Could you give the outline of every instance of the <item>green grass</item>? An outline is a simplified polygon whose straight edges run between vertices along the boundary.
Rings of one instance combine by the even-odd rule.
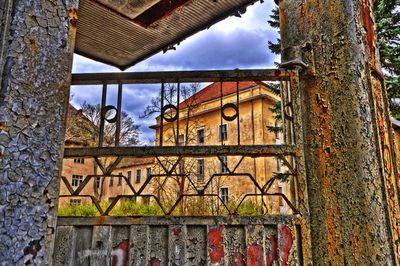
[[[153,202],[146,204],[142,202],[138,203],[130,200],[122,200],[116,205],[110,213],[110,216],[163,216],[164,214],[161,208],[157,203]],[[198,201],[192,200],[186,200],[184,209],[181,205],[176,208],[172,215],[179,216],[193,216],[224,215],[229,214],[223,206],[211,208],[211,202],[203,200]],[[100,214],[94,205],[90,204],[78,205],[74,206],[70,205],[61,207],[58,210],[58,216],[78,216],[82,217],[99,216]],[[255,215],[261,215],[265,214],[260,203],[258,203],[251,201],[246,201],[242,203],[237,212],[238,215],[248,216]],[[233,212],[239,202],[232,200],[227,203],[228,208]],[[102,202],[101,206],[105,211],[111,202]]]

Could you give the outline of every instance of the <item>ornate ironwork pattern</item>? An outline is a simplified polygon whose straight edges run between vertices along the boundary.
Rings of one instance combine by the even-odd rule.
[[[226,210],[222,213],[236,215],[246,200],[252,197],[260,198],[263,204],[266,198],[279,198],[286,203],[292,214],[307,215],[307,199],[304,164],[302,149],[301,119],[297,114],[301,113],[300,97],[297,85],[297,73],[284,70],[238,70],[234,71],[161,72],[157,73],[95,74],[73,74],[73,85],[103,84],[98,147],[81,148],[83,147],[66,148],[64,158],[84,157],[93,159],[101,173],[86,176],[77,188],[73,189],[67,178],[63,177],[63,181],[70,195],[60,195],[60,197],[89,197],[102,216],[110,215],[113,209],[121,199],[152,198],[166,215],[173,215],[181,202],[190,198],[214,198],[218,205]],[[190,82],[219,82],[220,126],[226,121],[236,123],[237,142],[233,144],[221,138],[220,145],[202,145],[190,144],[180,146],[179,139],[181,118],[183,117],[181,104],[181,84]],[[240,108],[241,102],[239,85],[244,81],[269,81],[280,82],[280,98],[282,102],[282,120],[284,144],[264,145],[242,145],[241,133]],[[146,84],[160,82],[160,106],[158,138],[157,146],[133,147],[120,147],[123,84]],[[114,171],[122,160],[127,157],[144,158],[152,157],[156,159],[157,171],[149,175],[140,186],[135,188],[126,175],[116,175]],[[82,193],[91,181],[99,177],[101,182],[114,177],[121,178],[125,182],[127,190],[113,198],[109,205],[105,206],[93,195]],[[234,206],[230,206],[220,193],[213,189],[213,184],[222,178],[236,179],[244,178],[254,186],[254,191],[242,195]],[[259,158],[277,158],[285,168],[285,172],[274,172],[267,180],[259,180],[254,171],[247,171],[242,165],[245,160],[255,160]],[[193,173],[181,170],[183,162],[191,165],[199,158],[212,158],[219,162],[224,171],[214,171],[200,186]],[[184,179],[185,189],[166,204],[162,194],[171,194],[171,190],[166,189],[167,183],[178,182]],[[104,147],[104,130],[106,122],[115,124],[115,145],[111,147]],[[289,195],[271,190],[278,181],[291,178],[294,192]],[[107,87],[111,84],[118,84],[117,106],[107,105]],[[236,82],[234,102],[226,101],[224,97],[223,83]],[[166,86],[170,82],[177,84],[176,103],[165,102]],[[173,125],[174,137],[172,143],[165,140],[165,128]],[[237,162],[230,168],[225,157]],[[104,158],[108,156],[115,157],[106,164]]]

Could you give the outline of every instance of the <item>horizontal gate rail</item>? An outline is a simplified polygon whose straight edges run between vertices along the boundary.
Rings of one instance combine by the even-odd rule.
[[[289,72],[281,69],[257,69],[253,70],[230,70],[208,71],[177,71],[155,72],[142,72],[120,73],[86,73],[72,74],[72,78],[71,85],[97,85],[105,83],[114,84],[121,82],[125,84],[148,84],[164,82],[167,83],[182,82],[180,83],[203,82],[237,81],[266,81],[264,80],[275,81],[289,80],[290,77]]]
[[[194,216],[186,217],[182,216],[178,217],[172,216],[155,216],[133,217],[120,217],[110,216],[88,217],[58,217],[58,226],[103,226],[107,225],[112,226],[141,225],[139,224],[154,225],[172,225],[176,224],[195,225],[252,225],[256,224],[263,225],[290,224],[299,224],[301,219],[300,215],[265,215],[263,216],[201,216],[203,217]]]
[[[240,155],[249,157],[272,156],[297,155],[296,145],[235,145],[223,146],[219,145],[220,146],[165,146],[161,147],[157,146],[129,147],[108,147],[98,148],[94,147],[90,148],[65,148],[64,154],[64,158],[104,156],[133,157],[165,156],[184,156],[188,157],[195,156],[200,156],[205,157],[212,156],[233,155],[231,156]]]

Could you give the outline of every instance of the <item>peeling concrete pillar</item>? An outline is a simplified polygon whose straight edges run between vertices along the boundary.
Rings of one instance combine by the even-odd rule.
[[[43,265],[51,264],[52,249],[56,224],[59,183],[58,177],[61,164],[65,125],[75,32],[77,0],[8,0],[0,2],[0,32],[1,36],[0,59],[1,78],[0,103],[0,265],[20,265],[24,264]]]
[[[399,265],[399,213],[398,188],[396,184],[396,174],[393,165],[389,117],[377,52],[370,0],[337,0],[331,1],[309,0],[281,0],[279,4],[281,21],[281,35],[283,46],[282,62],[285,67],[300,69],[300,85],[302,93],[302,101],[305,107],[302,116],[304,127],[305,151],[313,259],[315,265]]]

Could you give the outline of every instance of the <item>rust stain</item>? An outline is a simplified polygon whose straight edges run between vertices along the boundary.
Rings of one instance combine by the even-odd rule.
[[[182,230],[180,227],[176,227],[178,228],[174,228],[172,229],[173,235],[178,236],[181,234]]]
[[[78,17],[77,10],[73,8],[69,10],[69,22],[72,27],[74,28],[78,27],[77,26]]]
[[[169,0],[161,0],[156,4],[137,17],[133,19],[133,23],[134,22],[143,27],[147,27],[159,21],[175,12],[178,12],[193,0],[177,0],[173,1]]]
[[[315,126],[318,130],[309,138],[315,138],[315,142],[320,143],[319,147],[317,150],[319,165],[321,166],[319,175],[321,176],[321,189],[323,190],[322,194],[324,195],[326,212],[324,220],[326,225],[325,229],[326,237],[326,242],[330,249],[326,251],[329,254],[338,254],[338,249],[337,245],[342,242],[340,233],[337,233],[339,229],[336,222],[336,217],[340,217],[340,213],[337,201],[337,196],[332,189],[332,182],[331,177],[334,166],[334,160],[335,162],[334,154],[332,130],[332,114],[329,99],[325,94],[318,91],[316,81],[310,83],[309,91],[315,95],[315,100],[311,101],[310,104],[311,111],[315,117]]]
[[[270,248],[267,253],[266,260],[266,265],[269,266],[273,265],[274,262],[278,260],[278,240],[276,236],[274,235],[273,234],[270,238]]]
[[[104,216],[97,216],[96,219],[96,224],[99,225],[103,225],[106,221],[106,217]]]
[[[302,24],[302,28],[304,31],[304,28],[303,28],[305,24],[306,10],[305,12],[304,4],[299,4],[301,5],[300,14],[300,20]]]
[[[370,56],[370,60],[371,64],[375,67],[376,63],[375,56],[376,51],[375,42],[375,35],[374,24],[371,13],[370,8],[369,0],[365,0],[362,10],[362,17],[364,29],[366,30],[366,42],[369,48]]]
[[[151,258],[148,264],[148,266],[159,266],[161,265],[161,261],[159,259],[152,257],[154,258]]]
[[[118,246],[114,247],[111,254],[112,256],[112,266],[127,266],[129,247],[129,241],[127,240],[123,240]]]
[[[247,245],[247,265],[250,266],[254,266],[265,265],[265,263],[263,261],[263,247],[260,245],[257,244]]]
[[[396,183],[397,177],[396,177],[393,165],[394,164],[392,156],[392,147],[390,143],[389,127],[385,119],[385,107],[383,104],[384,100],[383,98],[382,91],[383,87],[378,79],[372,77],[372,86],[376,108],[376,116],[377,120],[378,128],[379,139],[381,144],[380,151],[383,162],[385,186],[389,205],[389,212],[392,225],[394,229],[393,232],[393,236],[396,248],[400,254],[400,228],[398,222],[398,211],[397,188]],[[373,243],[367,243],[371,245]]]
[[[233,255],[231,265],[236,266],[244,266],[245,264],[245,260],[244,255],[240,252],[240,248],[238,247],[236,247]]]
[[[208,233],[208,251],[211,263],[220,263],[221,260],[224,256],[224,249],[222,243],[222,229],[221,227],[217,227],[215,228],[211,228]]]
[[[33,55],[36,55],[37,54],[39,49],[38,50],[38,45],[35,39],[30,39],[29,41],[30,43]]]
[[[2,121],[0,123],[0,129],[4,129],[6,127],[6,123]]]

